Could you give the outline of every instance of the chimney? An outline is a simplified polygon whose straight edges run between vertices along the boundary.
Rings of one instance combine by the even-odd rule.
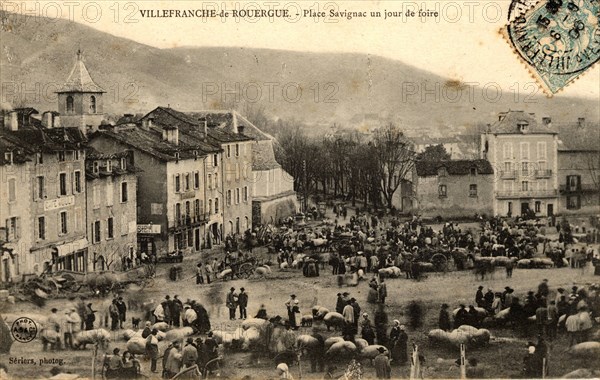
[[[203,141],[206,142],[207,140],[207,136],[208,130],[207,119],[204,117],[202,117],[198,119],[198,120],[202,129],[202,131]]]
[[[243,135],[245,128],[245,126],[243,125],[239,125],[237,129],[238,129],[238,134],[239,134]]]
[[[12,131],[17,131],[18,129],[18,113],[15,111],[8,111],[4,118],[4,125],[5,129]]]
[[[51,111],[47,111],[42,114],[42,124],[45,128],[49,129],[52,128],[52,113]]]
[[[580,128],[584,127],[585,122],[585,118],[583,117],[579,117],[578,120],[577,124]]]
[[[179,144],[179,132],[177,127],[165,127],[162,132],[163,140],[165,140],[172,144],[177,145]]]
[[[551,118],[549,117],[542,117],[542,122],[544,126],[549,126],[551,123]]]

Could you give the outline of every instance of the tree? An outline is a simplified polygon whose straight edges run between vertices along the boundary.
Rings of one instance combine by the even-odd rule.
[[[392,208],[392,200],[394,194],[402,182],[408,178],[414,168],[415,153],[412,144],[398,127],[392,123],[389,124],[376,130],[374,136],[372,143],[375,148],[378,162],[380,190],[389,208]]]
[[[433,162],[446,161],[451,159],[451,155],[447,151],[445,147],[441,144],[433,145],[427,146],[423,152],[417,154],[416,159],[420,161],[428,161]]]

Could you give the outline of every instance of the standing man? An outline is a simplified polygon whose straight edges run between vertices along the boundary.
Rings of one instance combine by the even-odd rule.
[[[194,343],[193,338],[188,337],[186,341],[186,345],[182,351],[182,364],[184,368],[188,368],[194,366],[198,359],[198,351],[197,347]]]
[[[385,352],[386,351],[384,347],[378,347],[379,354],[374,358],[374,366],[376,371],[376,375],[377,379],[391,379],[391,370],[390,361]]]
[[[174,377],[181,370],[181,366],[182,354],[181,354],[179,341],[175,341],[172,348],[169,352],[168,356],[166,360],[166,365],[163,371],[165,374],[165,378],[170,379]]]
[[[240,290],[240,293],[238,297],[239,310],[240,314],[240,319],[246,319],[247,317],[248,293],[245,293],[245,288],[242,287]]]
[[[64,334],[64,342],[65,348],[69,348],[73,349],[73,339],[74,335],[80,331],[81,320],[77,312],[75,307],[72,307],[68,310],[67,310],[65,318],[66,330]]]
[[[229,310],[229,314],[230,320],[235,320],[235,313],[237,306],[238,299],[238,295],[235,293],[235,289],[236,288],[232,287],[230,289],[230,293],[227,294],[226,302],[226,306]]]
[[[210,279],[213,274],[214,270],[210,263],[207,263],[203,266],[204,270],[204,274],[206,278],[207,284],[209,284],[211,283]]]
[[[96,311],[92,309],[92,303],[88,303],[86,310],[85,330],[88,331],[94,329],[95,315]]]
[[[62,324],[56,308],[52,308],[51,313],[47,320],[47,328],[54,331],[58,333],[57,336],[57,341],[55,347],[55,349],[61,349],[61,330]]]
[[[180,321],[181,313],[183,309],[183,305],[181,301],[178,297],[178,295],[174,295],[173,302],[172,318],[174,327],[180,327]]]
[[[482,292],[483,286],[479,286],[477,291],[476,293],[475,300],[478,307],[486,308],[485,307],[485,303],[483,291]]]
[[[119,310],[117,304],[117,300],[113,299],[109,307],[109,313],[111,320],[111,330],[116,331],[119,327],[120,317]]]
[[[202,263],[198,263],[197,265],[196,274],[196,284],[202,284],[204,283],[203,276],[203,271],[204,271]]]
[[[127,307],[124,301],[122,296],[119,296],[116,305],[118,310],[119,316],[119,325],[122,330],[123,328],[123,323],[125,322],[126,318],[126,313]]]
[[[353,302],[348,301],[346,306],[344,308],[342,313],[344,320],[344,328],[343,332],[344,340],[348,340],[352,341],[354,334],[354,309],[351,304]]]
[[[379,300],[382,304],[385,304],[385,299],[387,296],[387,287],[384,278],[384,276],[381,276],[380,281],[378,288],[378,292]]]
[[[158,344],[158,340],[157,336],[158,330],[153,328],[150,335],[146,339],[146,354],[151,360],[151,370],[154,374],[158,372],[156,368],[157,366],[157,362],[159,354]]]

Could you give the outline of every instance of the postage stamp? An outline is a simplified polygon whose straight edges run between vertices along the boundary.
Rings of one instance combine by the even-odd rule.
[[[547,94],[551,96],[575,80],[600,60],[600,32],[598,23],[600,11],[600,0],[543,0],[527,10],[522,7],[512,6],[508,25],[502,29],[502,33],[522,61],[528,66],[529,70]]]

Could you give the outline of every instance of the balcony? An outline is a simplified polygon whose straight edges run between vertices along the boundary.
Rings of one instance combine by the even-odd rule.
[[[552,170],[550,169],[546,169],[544,170],[536,170],[535,173],[535,177],[538,178],[550,178],[552,175]]]
[[[183,216],[173,221],[168,221],[168,230],[170,231],[175,230],[184,229],[188,227],[196,227],[201,225],[205,223],[209,220],[209,214],[199,214],[194,216]]]
[[[501,199],[528,198],[552,198],[556,197],[558,193],[557,190],[531,190],[527,191],[496,191],[496,198]]]
[[[503,179],[516,179],[517,177],[518,172],[515,170],[510,170],[508,171],[501,171],[500,173],[500,177]]]

